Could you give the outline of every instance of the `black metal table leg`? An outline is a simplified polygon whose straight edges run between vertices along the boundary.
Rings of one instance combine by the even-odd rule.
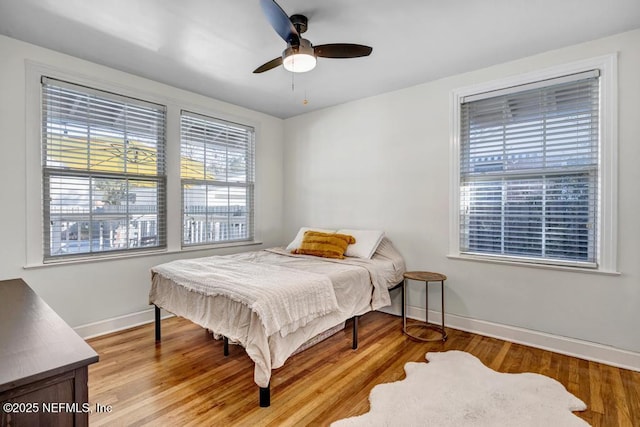
[[[405,304],[406,306],[405,299],[405,283],[403,280],[401,289],[402,291],[401,297],[402,299],[402,316],[404,320],[406,315],[405,310]]]
[[[445,328],[445,308],[444,293],[445,295],[444,286],[444,280],[441,280],[441,314],[442,312],[441,319],[441,330],[444,331],[442,338],[442,341],[446,341],[447,337],[446,329]]]

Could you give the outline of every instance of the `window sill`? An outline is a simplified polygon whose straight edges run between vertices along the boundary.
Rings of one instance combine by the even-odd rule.
[[[162,255],[167,255],[191,252],[207,251],[208,250],[247,246],[254,246],[261,245],[262,241],[244,241],[240,242],[233,242],[213,244],[191,247],[186,247],[179,249],[162,249],[138,251],[130,253],[107,254],[91,257],[81,257],[70,259],[64,259],[47,262],[35,263],[28,264],[23,266],[23,270],[52,267],[66,265],[80,264],[121,260]]]
[[[561,271],[603,275],[616,276],[622,275],[620,272],[593,268],[566,266],[545,264],[530,262],[488,258],[480,256],[456,254],[448,254],[447,258],[455,260],[477,262],[481,262],[501,265],[512,266],[525,267],[537,269],[544,269]]]

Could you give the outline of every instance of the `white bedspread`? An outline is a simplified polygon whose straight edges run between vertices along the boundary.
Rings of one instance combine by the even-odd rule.
[[[230,256],[217,256],[195,259],[178,260],[157,266],[152,268],[152,274],[160,274],[188,290],[208,296],[222,295],[247,307],[256,313],[264,326],[267,336],[279,332],[283,337],[314,319],[337,310],[338,306],[331,280],[325,275],[263,262],[255,253],[249,252]]]

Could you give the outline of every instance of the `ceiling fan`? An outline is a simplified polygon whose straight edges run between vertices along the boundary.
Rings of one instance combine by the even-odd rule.
[[[287,47],[280,56],[258,67],[253,73],[261,73],[282,65],[290,72],[304,72],[309,71],[315,67],[317,57],[334,58],[352,58],[368,56],[372,51],[371,47],[357,44],[341,43],[328,44],[313,46],[311,42],[300,35],[307,30],[308,18],[296,13],[289,18],[282,8],[273,0],[260,0],[260,4],[267,19],[273,28],[283,40],[287,43]]]

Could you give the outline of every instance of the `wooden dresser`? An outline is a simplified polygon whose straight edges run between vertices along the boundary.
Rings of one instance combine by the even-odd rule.
[[[86,426],[91,408],[88,399],[88,365],[98,361],[98,354],[66,323],[21,279],[0,281],[0,426]]]

